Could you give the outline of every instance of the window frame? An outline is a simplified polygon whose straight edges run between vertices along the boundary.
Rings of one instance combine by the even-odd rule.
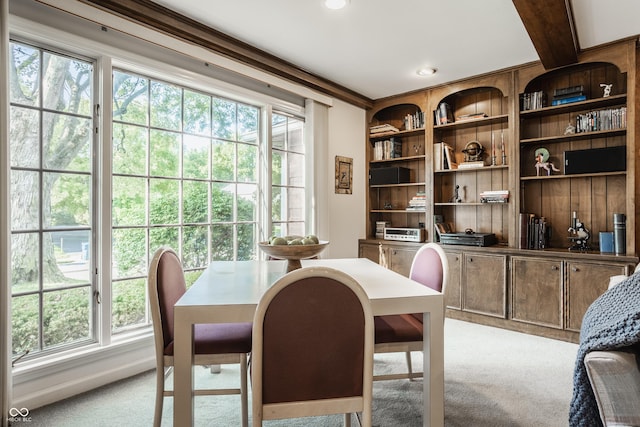
[[[39,153],[37,166],[15,166],[9,165],[11,174],[15,171],[37,173],[39,184],[38,224],[34,229],[14,230],[9,217],[9,236],[32,234],[37,236],[39,273],[37,289],[14,293],[11,285],[8,296],[11,300],[32,295],[38,295],[38,339],[35,353],[30,350],[12,357],[23,356],[26,360],[33,359],[37,360],[80,348],[87,348],[99,343],[99,304],[100,296],[94,256],[97,245],[96,231],[98,227],[97,211],[98,171],[97,154],[99,142],[99,133],[96,129],[100,82],[97,74],[98,68],[98,60],[79,52],[74,52],[70,49],[11,35],[9,39],[10,45],[24,45],[38,51],[39,63],[43,65],[45,53],[84,63],[91,67],[91,96],[88,114],[83,114],[51,109],[43,105],[42,92],[44,77],[42,69],[38,70],[37,78],[40,93],[37,105],[28,105],[12,102],[8,98],[8,106],[38,111],[38,145]],[[89,143],[89,171],[69,170],[47,167],[44,162],[44,148],[46,143],[42,129],[44,114],[57,114],[68,117],[87,119],[91,121]],[[52,287],[47,286],[43,273],[43,243],[44,235],[50,233],[79,232],[84,231],[89,234],[87,273],[88,279],[85,283]],[[59,174],[63,176],[88,176],[89,186],[89,224],[78,226],[46,226],[43,216],[43,202],[42,189],[43,177],[47,174]],[[88,337],[52,345],[45,346],[44,300],[47,295],[82,288],[88,288]],[[10,198],[12,193],[11,185],[7,192]],[[11,149],[9,145],[9,158],[11,158]],[[9,326],[13,329],[13,321]],[[11,263],[7,266],[11,269]]]
[[[271,113],[275,109],[281,114],[291,114],[301,118],[306,117],[304,107],[243,88],[228,84],[213,77],[152,60],[135,62],[122,55],[109,54],[108,49],[87,51],[85,46],[70,48],[52,48],[49,42],[45,43],[38,37],[21,37],[12,35],[10,40],[44,49],[69,51],[70,56],[90,59],[94,68],[94,103],[93,115],[95,132],[93,136],[94,140],[92,199],[93,228],[92,259],[91,269],[95,299],[92,325],[95,330],[93,341],[69,346],[49,354],[41,353],[21,360],[19,372],[37,364],[73,359],[105,350],[114,345],[120,348],[140,339],[148,339],[152,331],[150,323],[118,333],[112,332],[111,323],[112,279],[110,270],[113,257],[109,240],[96,237],[110,235],[112,227],[112,216],[110,211],[112,186],[111,182],[112,98],[111,72],[116,69],[124,69],[144,75],[151,79],[157,79],[183,85],[191,90],[204,91],[212,96],[224,97],[239,103],[247,103],[259,107],[260,139],[265,142],[258,144],[260,163],[265,165],[257,179],[259,197],[258,226],[256,245],[256,257],[264,256],[257,247],[257,242],[268,237],[271,226],[271,180],[265,177],[270,174],[270,163],[271,141],[268,135]],[[313,175],[313,169],[305,162],[305,175]],[[308,196],[305,201],[305,211],[310,212],[311,208]],[[55,41],[54,45],[64,47],[65,43]]]

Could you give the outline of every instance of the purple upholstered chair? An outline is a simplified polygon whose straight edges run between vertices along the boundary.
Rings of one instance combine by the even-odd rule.
[[[405,352],[409,372],[378,375],[374,376],[374,380],[384,380],[406,378],[411,379],[423,376],[422,372],[413,373],[411,359],[411,351],[423,351],[423,313],[395,315],[374,316],[375,338],[374,353],[383,353]],[[426,243],[417,252],[413,259],[410,271],[410,278],[437,291],[444,293],[448,279],[448,264],[445,252],[437,243]]]
[[[154,427],[160,426],[164,396],[173,396],[173,390],[165,390],[165,380],[172,373],[174,362],[174,305],[187,290],[181,262],[174,250],[167,247],[161,247],[155,253],[151,262],[148,279],[148,287],[154,334],[156,357],[156,397],[154,419]],[[251,323],[234,323],[230,324],[197,324],[194,329],[194,365],[240,364],[241,379],[239,388],[231,389],[195,389],[195,395],[241,394],[242,426],[248,427],[247,375],[247,355],[251,350],[251,339],[252,327]]]
[[[345,425],[350,425],[352,413],[362,412],[362,426],[371,427],[373,358],[373,318],[368,298],[358,283],[345,273],[327,267],[308,267],[292,271],[277,281],[261,298],[254,317],[251,368],[253,415],[253,426],[262,426],[263,420],[294,418],[334,414],[344,414]]]

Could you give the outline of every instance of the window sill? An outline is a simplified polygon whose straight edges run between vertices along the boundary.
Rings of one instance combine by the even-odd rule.
[[[130,376],[155,368],[155,358],[152,329],[146,330],[115,338],[109,346],[94,345],[74,349],[48,357],[20,362],[13,369],[13,405],[33,409],[73,396]]]

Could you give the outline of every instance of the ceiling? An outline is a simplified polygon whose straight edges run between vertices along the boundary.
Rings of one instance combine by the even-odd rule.
[[[336,11],[325,8],[322,0],[241,0],[227,1],[177,0],[153,0],[159,4],[295,65],[306,71],[336,83],[370,99],[376,99],[437,85],[538,60],[538,53],[512,0],[393,0],[352,0],[345,9]],[[579,48],[583,49],[640,34],[640,0],[566,0],[570,3]],[[437,74],[421,78],[415,71],[422,67],[437,68]],[[553,27],[543,35],[553,44],[555,33]],[[546,3],[534,2],[539,7]]]

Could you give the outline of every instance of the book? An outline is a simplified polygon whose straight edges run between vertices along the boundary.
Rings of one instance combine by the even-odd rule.
[[[528,213],[519,213],[519,230],[518,249],[544,249],[548,247],[550,228],[545,217],[539,217],[534,214]]]
[[[383,125],[378,125],[370,127],[370,134],[374,134],[390,132],[399,132],[399,129],[389,124],[381,124]]]
[[[452,111],[450,105],[442,101],[434,112],[434,119],[435,125],[442,125],[452,123],[454,122]]]
[[[374,153],[374,160],[387,160],[402,157],[402,143],[400,138],[392,137],[389,139],[375,141],[373,155]]]
[[[572,94],[554,96],[552,99],[554,100],[558,100],[565,99],[578,96],[587,96],[582,92],[577,92],[575,93],[570,93]]]
[[[576,96],[559,99],[553,99],[552,102],[552,106],[561,105],[571,103],[578,102],[586,100],[586,96],[584,95],[578,95]]]
[[[583,93],[584,89],[584,85],[576,85],[562,88],[558,88],[554,90],[554,97],[564,96],[574,94]]]
[[[480,203],[508,203],[509,197],[509,190],[495,190],[491,191],[484,191],[480,193]]]
[[[473,120],[481,118],[485,118],[488,117],[486,113],[481,112],[479,113],[475,113],[458,116],[456,117],[456,121],[462,121]]]
[[[544,91],[535,91],[537,92],[525,93],[520,95],[520,107],[521,111],[526,111],[538,109],[544,107],[546,104],[546,95]]]
[[[458,169],[459,169],[479,168],[484,167],[484,161],[469,161],[467,162],[463,162],[458,164]]]
[[[445,169],[449,169],[451,170],[456,169],[459,167],[458,166],[453,149],[449,144],[443,143],[444,157],[445,157],[446,165]]]
[[[438,143],[434,143],[434,157],[433,155],[434,169],[435,171],[439,171],[443,170],[443,161],[442,150],[443,150],[442,146],[442,142]]]

